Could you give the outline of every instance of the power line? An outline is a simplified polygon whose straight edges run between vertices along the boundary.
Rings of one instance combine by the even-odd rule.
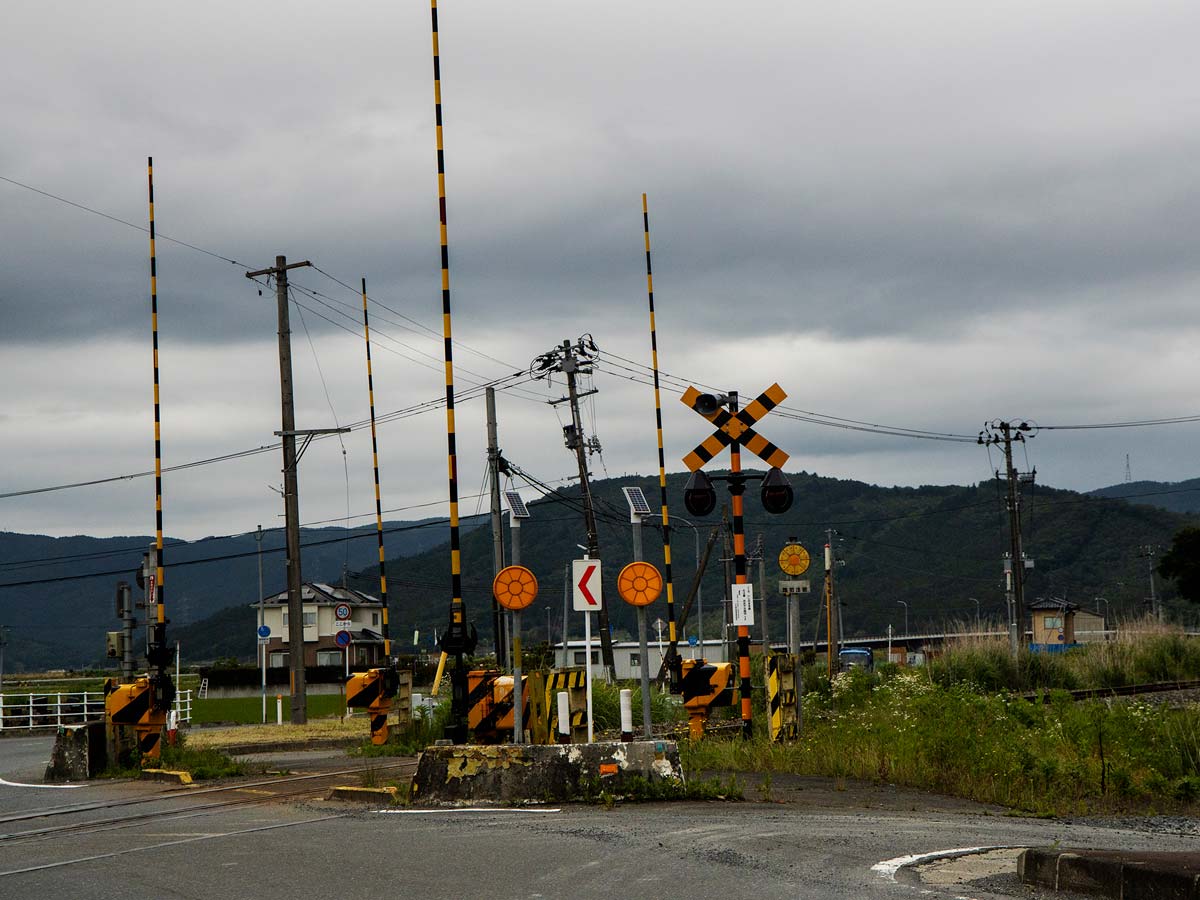
[[[132,228],[149,235],[149,228],[87,206],[16,180],[0,175],[0,180],[89,213]],[[155,239],[168,241],[240,267],[249,271],[249,267],[233,259],[218,253],[156,231]]]
[[[128,567],[115,570],[60,576],[16,582],[8,582],[0,583],[0,588],[23,587],[44,584],[57,583],[128,574]],[[256,556],[259,552],[258,548],[248,551],[174,562],[172,568],[220,562]],[[339,543],[343,541],[378,537],[374,529],[363,533],[309,541],[301,544],[302,549]],[[448,518],[439,518],[425,522],[393,527],[383,530],[385,534],[405,532],[449,524]],[[286,553],[286,546],[261,550],[266,554]],[[469,520],[478,516],[467,516]]]
[[[153,470],[110,476],[89,480],[0,493],[0,500],[32,495],[93,486],[145,477],[155,474]],[[277,450],[282,446],[278,441],[274,443],[166,467],[161,471],[172,472],[243,458]],[[446,401],[444,395],[376,417],[378,423],[391,422],[421,414],[443,407]],[[456,395],[456,402],[466,402],[479,398],[489,385],[500,391],[507,391],[512,386],[505,383],[519,379],[521,383],[530,380],[526,372],[517,372],[486,384],[478,385]],[[348,426],[353,431],[369,426],[369,420],[359,420]]]

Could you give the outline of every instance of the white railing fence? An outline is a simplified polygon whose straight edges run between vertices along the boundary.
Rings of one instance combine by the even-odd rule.
[[[104,718],[105,709],[105,695],[102,691],[86,692],[72,693],[0,693],[0,731],[29,730],[74,726]],[[192,690],[177,691],[174,707],[180,724],[190,723],[192,710]]]

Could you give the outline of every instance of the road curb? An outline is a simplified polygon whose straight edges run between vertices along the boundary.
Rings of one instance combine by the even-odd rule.
[[[328,800],[339,800],[355,802],[377,803],[381,802],[390,804],[397,799],[398,788],[394,786],[374,787],[337,786],[332,788],[326,798]]]
[[[1022,883],[1062,891],[1070,891],[1119,900],[1200,900],[1200,853],[1137,852],[1072,849],[1031,848],[1018,856],[1018,875]]]

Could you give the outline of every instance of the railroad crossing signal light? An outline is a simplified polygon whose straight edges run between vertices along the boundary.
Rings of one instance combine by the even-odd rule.
[[[119,659],[123,657],[124,642],[124,634],[120,631],[110,631],[106,633],[106,657]]]
[[[793,490],[782,470],[777,467],[772,467],[768,472],[762,483],[760,497],[763,508],[769,513],[779,515],[789,510],[793,502]]]
[[[684,497],[685,507],[693,516],[702,517],[709,515],[714,509],[716,504],[716,496],[711,479],[702,470],[696,470],[691,474],[684,490]]]
[[[702,415],[706,417],[714,415],[729,399],[727,395],[717,395],[705,393],[697,395],[694,405],[694,409]]]

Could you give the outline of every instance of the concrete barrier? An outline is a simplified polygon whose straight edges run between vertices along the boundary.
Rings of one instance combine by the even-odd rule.
[[[412,788],[412,800],[417,804],[558,802],[595,799],[602,792],[615,796],[637,791],[647,784],[670,782],[682,785],[683,777],[677,745],[674,741],[639,741],[548,746],[527,744],[437,746],[426,749],[420,756]]]
[[[107,765],[105,724],[101,721],[78,726],[59,728],[49,763],[43,779],[48,783],[86,780],[100,774]]]
[[[1063,891],[1069,891],[1118,900],[1200,900],[1200,852],[1154,852],[1033,848],[1023,852],[1018,859],[1018,875],[1023,883]]]

